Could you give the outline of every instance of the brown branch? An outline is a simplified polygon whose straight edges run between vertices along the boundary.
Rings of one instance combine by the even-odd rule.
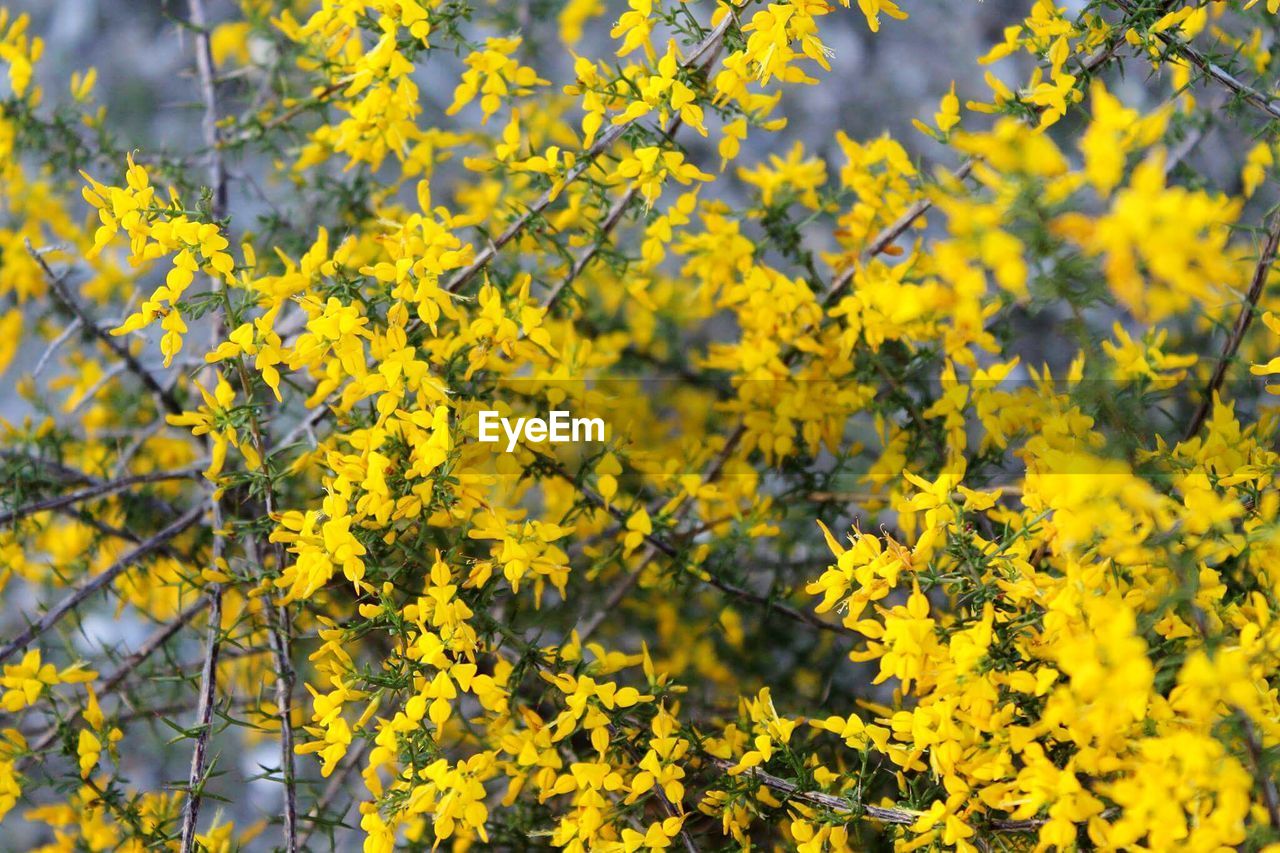
[[[276,702],[281,727],[280,736],[281,771],[284,788],[283,826],[286,853],[295,853],[298,849],[296,774],[294,757],[295,739],[292,720],[293,700],[292,692],[295,684],[295,674],[292,664],[287,612],[284,607],[278,607],[267,598],[262,603],[267,612],[268,632],[276,665]]]
[[[174,397],[133,355],[121,340],[112,336],[74,297],[61,277],[55,274],[39,251],[34,248],[29,238],[24,238],[24,244],[28,253],[40,267],[56,299],[89,331],[126,365],[128,370],[140,379],[162,408],[175,415],[181,414],[184,410]]]
[[[102,483],[64,495],[31,503],[0,514],[0,525],[8,524],[12,522],[40,512],[60,509],[79,502],[123,491],[135,485],[189,479],[200,475],[202,469],[192,468],[133,475]]]
[[[181,853],[190,853],[194,849],[197,824],[205,773],[205,757],[212,731],[212,717],[217,681],[217,662],[220,645],[222,602],[222,590],[220,585],[213,584],[208,591],[209,610],[205,657],[201,680],[201,692],[197,711],[196,740],[192,755],[186,800],[184,804],[181,837]]]
[[[916,201],[893,222],[879,232],[861,253],[860,261],[865,261],[883,253],[907,231],[916,221],[933,207],[933,201],[927,198],[923,198]],[[824,294],[822,300],[822,305],[828,308],[852,281],[857,269],[856,262],[838,274]],[[976,163],[973,158],[961,164],[952,174],[953,180],[962,180],[970,174]]]
[[[105,587],[138,560],[198,521],[204,514],[207,505],[201,503],[124,555],[107,569],[91,578],[45,613],[42,618],[30,626],[0,651],[0,663],[24,649],[34,640],[43,634],[86,599]]]
[[[1224,346],[1212,376],[1203,393],[1202,398],[1183,436],[1184,442],[1197,435],[1207,418],[1216,394],[1221,387],[1227,370],[1239,348],[1253,320],[1261,294],[1265,286],[1280,243],[1280,211],[1272,216],[1266,240],[1255,268],[1250,286],[1231,333]]]
[[[1175,54],[1197,68],[1206,76],[1221,84],[1245,101],[1262,111],[1274,119],[1280,119],[1280,108],[1275,99],[1240,80],[1216,64],[1203,53],[1180,39],[1173,33],[1162,31],[1153,34]],[[1115,0],[1117,6],[1126,13],[1133,14],[1140,11],[1131,0]]]

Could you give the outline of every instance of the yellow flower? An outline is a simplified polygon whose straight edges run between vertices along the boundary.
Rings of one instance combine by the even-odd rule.
[[[628,156],[623,158],[610,176],[611,180],[626,181],[639,190],[650,206],[657,200],[668,177],[673,178],[681,184],[689,184],[693,181],[711,181],[713,176],[702,171],[692,164],[685,162],[684,154],[677,151],[665,151],[655,146],[638,148]]]
[[[37,648],[25,653],[19,664],[6,664],[0,677],[0,687],[5,691],[0,697],[0,705],[7,713],[14,713],[35,703],[47,688],[61,684],[71,684],[93,681],[98,674],[76,665],[59,670],[51,664],[42,662],[41,653]]]

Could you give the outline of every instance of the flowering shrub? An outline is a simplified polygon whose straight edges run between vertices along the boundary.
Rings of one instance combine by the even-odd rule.
[[[118,138],[95,101],[95,72],[85,68],[58,98],[37,84],[43,44],[23,16],[0,16],[0,57],[9,82],[0,117],[0,343],[8,417],[0,439],[0,568],[6,632],[0,643],[0,816],[14,834],[54,849],[567,849],[1280,849],[1280,423],[1265,378],[1280,372],[1275,187],[1280,101],[1272,96],[1280,2],[1033,1],[984,57],[986,90],[952,85],[921,120],[923,162],[893,137],[796,139],[780,107],[798,86],[834,86],[823,31],[840,17],[873,31],[913,25],[910,2],[552,2],[563,44],[550,51],[520,35],[519,4],[422,0],[243,0],[225,21],[191,0],[181,21],[203,119],[202,143],[181,151]],[[554,409],[605,420],[605,441],[477,440],[482,411],[515,417]],[[587,28],[608,32],[612,55],[577,54]],[[1231,168],[1203,170],[1196,156],[1212,144]]]

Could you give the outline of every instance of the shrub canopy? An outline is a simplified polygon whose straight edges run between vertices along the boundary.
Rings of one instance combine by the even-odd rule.
[[[7,419],[0,435],[0,581],[6,592],[0,658],[0,814],[13,836],[56,849],[561,848],[571,851],[781,849],[1258,849],[1280,843],[1280,499],[1277,413],[1265,377],[1280,372],[1275,187],[1280,102],[1272,97],[1280,2],[1026,2],[983,57],[987,84],[940,91],[916,138],[798,138],[783,112],[798,87],[853,85],[829,73],[828,28],[912,28],[911,1],[780,2],[335,0],[192,1],[170,9],[188,55],[200,133],[184,148],[124,137],[97,103],[91,68],[51,88],[27,17],[0,16],[0,63],[9,79],[0,111],[0,352]],[[555,411],[604,421],[605,440],[483,442],[481,412],[515,420]],[[530,36],[545,17],[557,21],[559,41]]]

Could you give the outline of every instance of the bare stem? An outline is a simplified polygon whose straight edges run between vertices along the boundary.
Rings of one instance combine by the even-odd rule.
[[[214,583],[208,590],[210,606],[205,658],[197,725],[198,730],[192,754],[187,797],[184,809],[180,848],[183,853],[190,853],[194,846],[205,771],[205,757],[211,735],[211,725],[217,678],[216,667],[220,644],[222,601],[222,587]],[[190,23],[195,30],[196,64],[204,110],[203,129],[209,164],[212,219],[219,220],[226,214],[227,200],[226,172],[218,137],[218,107],[216,85],[216,72],[212,55],[208,21],[202,0],[188,0]],[[220,571],[223,554],[224,537],[221,501],[215,491],[211,498],[214,537],[212,559],[213,568]],[[224,333],[225,321],[222,310],[213,313],[210,331],[210,351],[217,347]],[[209,277],[213,292],[222,294],[222,280],[212,273]]]
[[[217,684],[217,662],[220,645],[222,602],[222,587],[214,583],[208,590],[209,609],[205,656],[201,682],[201,692],[197,711],[196,740],[192,755],[186,801],[184,805],[181,835],[181,853],[190,853],[194,848],[198,818],[205,773],[205,759],[212,730],[212,716]]]
[[[117,577],[141,558],[176,536],[201,518],[205,513],[206,505],[202,503],[189,510],[169,525],[128,552],[104,571],[94,576],[60,601],[39,620],[31,625],[16,638],[0,650],[0,663],[26,648],[34,640],[42,635],[85,600],[111,583]]]

